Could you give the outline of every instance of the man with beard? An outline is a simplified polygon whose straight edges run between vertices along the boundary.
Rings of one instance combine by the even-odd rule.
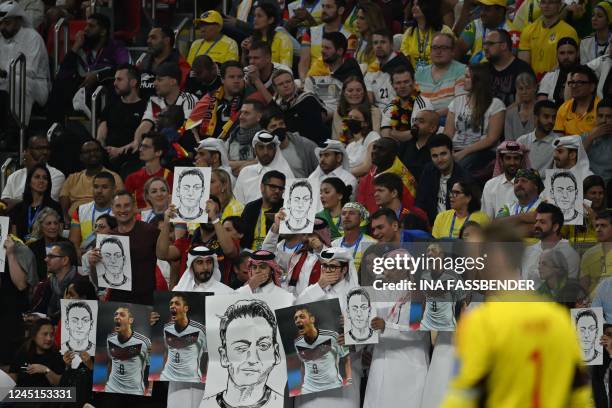
[[[560,250],[564,257],[567,265],[567,277],[571,279],[578,279],[579,274],[580,258],[577,252],[573,249],[568,240],[561,238],[561,231],[564,222],[562,213],[558,206],[547,203],[540,203],[536,210],[535,217],[535,224],[533,228],[534,236],[540,241],[532,245],[526,247],[522,263],[522,271],[521,275],[523,279],[529,279],[534,281],[534,287],[538,288],[542,282],[539,271],[540,256],[545,249],[556,249]]]
[[[322,182],[324,179],[334,177],[340,178],[347,186],[352,186],[352,193],[357,189],[357,179],[349,172],[349,159],[343,143],[339,141],[328,139],[321,147],[315,148],[315,155],[317,155],[319,164],[317,168],[309,175],[308,179],[313,185]]]
[[[410,171],[418,182],[424,167],[431,162],[431,158],[428,146],[428,142],[430,138],[437,133],[439,122],[439,116],[434,110],[421,110],[415,114],[410,132],[412,136],[410,140],[400,144],[400,151],[398,154],[402,162]]]
[[[196,57],[191,67],[191,70],[185,84],[185,91],[191,93],[199,100],[205,95],[216,92],[221,85],[221,80],[219,74],[219,69],[217,64],[207,55],[201,55]]]
[[[150,31],[147,37],[147,51],[141,55],[136,63],[137,67],[141,73],[140,81],[141,95],[144,100],[156,94],[156,90],[154,85],[157,67],[164,63],[172,63],[179,67],[181,75],[178,84],[182,90],[191,68],[185,59],[174,46],[175,42],[175,36],[172,28],[165,26],[155,26]]]
[[[519,168],[529,168],[530,166],[528,161],[527,150],[523,145],[513,141],[506,141],[497,146],[496,153],[497,155],[492,179],[488,180],[484,186],[481,201],[481,211],[485,212],[491,219],[495,217],[498,209],[508,202],[512,201],[514,194],[514,177]]]
[[[74,43],[62,62],[49,97],[48,114],[49,123],[59,122],[63,123],[67,108],[73,107],[72,100],[78,89],[84,87],[89,96],[97,87],[113,77],[116,67],[129,62],[129,54],[127,49],[117,41],[112,39],[111,26],[110,20],[106,16],[96,13],[88,17],[85,29],[77,33]]]
[[[258,100],[245,100],[240,109],[237,125],[230,132],[225,144],[227,148],[228,156],[234,175],[238,175],[243,167],[255,163],[254,151],[252,145],[254,135],[262,129],[259,123],[265,106]]]
[[[104,391],[111,393],[145,395],[147,381],[150,362],[151,343],[150,339],[132,329],[134,318],[129,308],[127,306],[117,308],[114,314],[114,326],[113,333],[109,334],[106,341],[109,360],[109,374]]]
[[[554,102],[549,100],[540,100],[534,105],[534,110],[536,125],[534,131],[521,136],[515,141],[524,146],[529,152],[529,160],[532,168],[543,174],[547,168],[552,168],[553,155],[554,147],[553,142],[558,138],[557,134],[553,132],[554,125],[556,118],[556,106]]]
[[[340,219],[343,231],[343,236],[331,242],[331,247],[339,247],[351,253],[352,264],[353,262],[357,271],[360,269],[361,260],[363,255],[370,246],[376,244],[377,240],[363,232],[361,225],[367,225],[369,218],[369,213],[367,209],[358,202],[348,202],[343,206]]]
[[[267,105],[272,101],[274,92],[272,79],[277,71],[291,71],[291,67],[278,63],[272,61],[272,51],[268,43],[261,41],[255,41],[250,46],[248,54],[248,66],[244,67],[245,73],[245,79],[250,88],[258,92],[262,97]]]
[[[553,143],[553,169],[572,170],[576,172],[579,176],[583,178],[593,174],[590,170],[589,160],[583,144],[582,139],[579,135],[573,135],[571,136],[565,136],[557,138]]]
[[[111,98],[111,102],[106,105],[100,116],[100,122],[97,133],[97,138],[106,148],[113,168],[119,170],[123,164],[130,160],[136,161],[136,157],[128,152],[133,140],[133,136],[141,121],[146,108],[148,100],[139,97],[140,81],[140,73],[133,65],[125,64],[118,67],[115,73],[113,86],[116,94]]]
[[[204,325],[189,318],[190,305],[185,295],[176,294],[171,297],[169,305],[170,313],[170,322],[165,324],[163,331],[166,348],[163,369],[160,376],[160,381],[202,382],[202,376],[200,368],[200,362],[203,354],[206,350],[206,333]]]
[[[579,52],[577,42],[572,38],[566,37],[559,40],[557,44],[557,67],[552,71],[546,73],[541,80],[538,91],[538,100],[550,100],[559,105],[565,102],[566,94],[566,90],[569,99],[569,89],[566,88],[567,77],[572,69],[576,67],[579,63]]]
[[[215,294],[222,294],[233,293],[232,289],[220,282],[221,277],[217,257],[215,251],[203,246],[198,246],[189,250],[186,269],[183,273],[177,285],[173,290],[177,291],[200,292],[211,292]]]
[[[514,179],[514,194],[515,198],[510,202],[503,205],[498,211],[495,218],[501,219],[505,222],[523,229],[523,236],[529,236],[533,233],[532,228],[535,222],[535,211],[540,202],[540,194],[544,188],[543,182],[537,170],[531,169],[519,169],[516,173]]]
[[[280,298],[284,296],[287,297],[290,293],[279,286],[282,273],[280,265],[276,262],[274,253],[266,250],[261,250],[249,253],[249,257],[247,265],[249,270],[247,282],[236,291],[237,293],[254,294],[271,294],[271,296]]]

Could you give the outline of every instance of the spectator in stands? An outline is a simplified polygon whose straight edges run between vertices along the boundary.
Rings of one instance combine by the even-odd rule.
[[[399,142],[404,142],[410,140],[413,136],[411,130],[414,119],[419,111],[424,110],[435,110],[430,100],[421,95],[414,81],[414,72],[409,69],[401,67],[391,73],[391,82],[397,96],[393,98],[391,102],[384,111],[381,126],[381,132],[383,137],[390,137]]]
[[[503,205],[496,215],[496,219],[503,218],[503,222],[513,225],[522,230],[524,236],[530,236],[533,232],[533,227],[536,219],[535,212],[541,202],[540,195],[544,188],[543,182],[537,170],[531,169],[521,169],[517,171],[514,180],[514,197],[512,201]]]
[[[432,234],[434,238],[458,238],[460,230],[464,223],[470,220],[483,225],[489,222],[489,218],[484,212],[480,211],[480,191],[477,185],[473,182],[457,181],[449,192],[451,209],[438,213],[435,219],[432,230]]]
[[[535,215],[534,235],[540,241],[525,248],[525,254],[523,258],[522,273],[523,279],[529,279],[534,280],[536,289],[540,286],[542,280],[538,271],[540,263],[540,257],[545,249],[557,249],[562,251],[564,257],[567,265],[567,277],[573,279],[578,279],[579,271],[580,256],[571,246],[568,240],[562,239],[561,232],[564,220],[562,211],[557,206],[547,203],[540,203],[537,207]]]
[[[77,250],[77,254],[80,254],[83,247],[89,245],[92,238],[92,234],[95,230],[94,225],[96,220],[103,214],[111,214],[112,199],[117,189],[117,185],[113,174],[103,171],[94,176],[92,180],[93,192],[92,197],[93,201],[87,202],[78,206],[71,214],[70,232],[69,238]]]
[[[115,216],[118,225],[115,234],[129,237],[132,278],[132,291],[116,290],[111,290],[107,300],[151,305],[153,301],[153,294],[155,287],[155,275],[156,261],[155,250],[159,231],[155,226],[136,219],[137,209],[136,203],[131,193],[124,190],[116,193],[113,199],[112,211]],[[100,249],[96,248],[88,252],[88,261],[91,266],[92,277],[96,277],[95,266],[101,259]]]
[[[595,290],[595,292],[592,303],[591,302],[591,307],[603,307],[604,319],[607,323],[608,322],[612,321],[612,280],[610,277],[601,279]],[[611,357],[612,355],[612,342],[608,346],[608,352]],[[612,341],[612,336],[612,335],[608,329],[608,333],[603,335],[610,337]]]
[[[232,174],[226,146],[222,140],[214,138],[207,138],[202,140],[196,149],[196,155],[195,153],[194,163],[196,167],[211,167],[213,170],[219,168],[225,170],[231,177],[231,183],[233,186],[235,182],[235,178]]]
[[[155,130],[165,137],[169,145],[169,149],[162,158],[162,163],[172,170],[177,166],[191,166],[193,159],[193,152],[198,145],[199,141],[192,131],[186,131],[184,128],[185,119],[183,107],[179,105],[170,105],[162,109],[157,115],[155,122]]]
[[[402,200],[404,187],[400,176],[392,173],[382,173],[373,179],[374,187],[374,198],[376,205],[380,208],[388,208],[394,211],[397,220],[401,223],[410,210],[403,205]]]
[[[113,185],[118,189],[123,189],[123,182],[120,176],[103,166],[104,151],[100,142],[96,140],[92,140],[84,143],[81,147],[81,154],[80,159],[85,169],[80,172],[69,175],[62,187],[60,194],[60,203],[64,211],[63,214],[67,226],[72,213],[82,204],[90,202],[94,197],[94,192],[92,188],[94,177],[102,172],[110,173],[114,179]]]
[[[379,209],[371,215],[370,220],[372,235],[378,242],[385,243],[400,244],[401,232],[400,224],[396,214],[392,209],[383,207]]]
[[[274,73],[280,70],[291,71],[290,67],[278,63],[272,62],[272,53],[269,44],[265,42],[258,41],[251,44],[249,52],[248,64],[245,68],[245,79],[248,85],[253,88],[262,96],[266,103],[272,102],[274,92],[272,80]]]
[[[315,153],[319,158],[319,165],[308,178],[312,184],[317,184],[330,177],[335,177],[339,178],[344,182],[346,186],[351,186],[352,192],[356,192],[357,180],[354,175],[350,174],[349,159],[346,150],[341,142],[333,140],[327,140],[322,148],[315,148]]]
[[[240,216],[245,206],[237,200],[234,195],[231,182],[230,173],[226,170],[222,168],[212,169],[211,178],[211,195],[218,198],[220,204],[219,213],[221,220],[225,220],[228,217]]]
[[[586,289],[588,293],[592,293],[601,281],[612,276],[612,210],[608,209],[599,213],[596,218],[595,227],[598,244],[590,248],[583,254],[580,266],[580,282],[582,287]]]
[[[401,177],[404,187],[402,201],[402,205],[410,209],[414,206],[414,198],[416,191],[416,180],[412,174],[402,163],[397,155],[398,151],[398,144],[394,139],[384,137],[374,142],[371,155],[372,163],[372,167],[366,175],[360,178],[357,193],[357,201],[363,204],[370,212],[374,212],[377,208],[373,195],[374,191],[374,185],[373,181],[376,176],[383,173],[393,173]]]
[[[419,70],[415,73],[415,80],[419,85],[420,92],[422,97],[429,99],[440,118],[441,126],[445,123],[449,105],[454,98],[464,93],[464,74],[466,70],[465,65],[452,58],[456,43],[454,35],[445,33],[437,33],[433,36],[431,48],[431,64]]]
[[[449,193],[453,185],[460,180],[467,180],[471,179],[470,174],[458,163],[454,160],[452,155],[453,149],[452,140],[447,136],[443,134],[436,134],[431,137],[428,142],[428,147],[432,162],[426,165],[423,169],[418,185],[415,201],[415,206],[426,211],[427,213],[430,225],[432,225],[438,213],[450,209]]]
[[[304,81],[312,63],[316,60],[321,57],[322,42],[324,34],[330,32],[341,32],[347,39],[351,34],[343,25],[343,17],[345,13],[345,0],[321,0],[321,24],[305,28],[304,32],[301,36],[300,40],[301,46],[298,66],[299,78]]]
[[[288,163],[280,151],[279,147],[280,143],[278,137],[265,130],[261,130],[254,135],[251,143],[254,150],[257,161],[255,164],[248,165],[242,168],[236,182],[234,193],[238,201],[245,205],[259,198],[261,194],[261,188],[258,188],[261,182],[263,175],[272,170],[281,171],[287,178],[293,178],[294,176]]]
[[[498,210],[505,204],[511,201],[514,197],[514,178],[518,169],[531,168],[528,156],[528,150],[522,145],[513,141],[506,141],[497,146],[496,153],[496,160],[492,178],[487,181],[484,186],[482,196],[481,210],[488,215],[491,219],[495,218]]]
[[[439,118],[438,114],[432,110],[421,110],[414,116],[412,126],[410,130],[413,135],[411,139],[405,142],[400,144],[400,151],[398,155],[403,163],[410,171],[418,182],[424,167],[431,162],[431,158],[428,146],[429,139],[436,134],[438,130]]]
[[[374,53],[376,57],[376,61],[368,66],[364,79],[370,100],[381,112],[385,110],[386,106],[396,97],[391,81],[391,74],[401,67],[412,70],[412,66],[404,54],[393,51],[393,36],[390,31],[386,29],[374,31],[372,37]]]
[[[612,178],[612,165],[609,160],[611,156],[612,152],[612,101],[608,99],[600,102],[597,107],[596,125],[588,132],[582,134],[583,145],[587,153],[589,162],[590,168],[594,173],[601,176],[607,184]]]
[[[291,2],[287,5],[287,15],[288,13],[287,29],[292,32],[297,31],[298,35],[300,34],[309,28],[321,23],[322,20],[324,7],[318,0],[308,0],[299,3]],[[285,3],[283,2],[279,2],[279,6]]]
[[[491,149],[495,147],[503,131],[505,106],[502,101],[492,96],[491,81],[489,69],[486,65],[470,65],[466,71],[465,78],[465,89],[468,93],[457,97],[450,103],[444,133],[453,139],[454,159],[461,163],[464,168],[471,172],[482,170],[494,159],[494,153]]]
[[[132,152],[136,152],[144,134],[153,130],[159,113],[167,107],[174,105],[182,107],[185,119],[189,117],[197,102],[196,97],[180,90],[181,73],[178,65],[170,62],[164,62],[155,68],[155,79],[154,83],[156,95],[150,97],[147,106],[141,122],[134,134],[134,140],[131,147]]]
[[[348,47],[353,53],[355,60],[360,64],[368,65],[376,61],[373,47],[372,38],[373,33],[378,30],[384,29],[386,25],[383,16],[383,12],[377,3],[371,2],[363,2],[357,4],[356,25],[356,34],[349,38],[351,42],[357,45]]]
[[[443,24],[443,16],[441,12],[441,0],[430,0],[428,1],[414,1],[411,8],[413,20],[413,24],[407,28],[402,37],[400,50],[405,56],[409,58],[410,62],[417,72],[432,63],[430,57],[432,41],[435,33],[440,32],[452,34],[452,29]]]
[[[364,81],[362,76],[349,76],[343,83],[337,110],[333,112],[332,133],[332,138],[347,142],[347,138],[346,125],[345,121],[351,110],[362,110],[366,115],[370,130],[380,133],[381,112],[376,106],[370,103]]]
[[[41,282],[47,280],[47,269],[45,259],[48,249],[56,242],[69,241],[63,237],[61,228],[62,222],[61,216],[53,209],[46,207],[41,210],[36,219],[32,228],[32,241],[28,242],[28,246],[36,258],[36,262],[38,278]]]
[[[372,143],[380,138],[379,132],[373,131],[370,113],[365,107],[358,107],[350,110],[343,121],[345,129],[341,135],[341,139],[346,139],[346,153],[349,159],[349,166],[352,174],[357,177],[364,175],[368,172],[371,167],[371,157]]]
[[[302,136],[298,133],[288,131],[283,114],[278,108],[268,108],[262,117],[260,123],[263,128],[272,134],[278,137],[280,143],[279,147],[283,155],[289,164],[293,173],[296,178],[307,178],[318,166],[318,159],[315,153],[317,146],[314,142]]]
[[[23,194],[23,200],[13,207],[9,214],[12,224],[12,233],[25,241],[29,240],[33,225],[39,212],[45,207],[49,207],[54,210],[59,214],[63,213],[60,204],[51,198],[52,182],[49,170],[44,166],[40,164],[36,164],[28,171],[25,184],[29,188],[26,188]]]
[[[612,7],[606,0],[598,3],[593,7],[591,21],[593,34],[581,39],[580,48],[580,64],[586,64],[597,58],[607,54],[610,38],[610,25],[612,22]]]
[[[50,145],[48,140],[45,136],[39,135],[34,135],[27,140],[26,149],[23,157],[24,163],[24,167],[11,173],[7,179],[2,194],[2,202],[6,205],[9,210],[22,200],[24,195],[24,189],[26,185],[27,174],[37,165],[45,166],[51,175],[50,179],[52,187],[51,192],[51,198],[54,200],[59,200],[60,191],[65,180],[65,176],[57,169],[47,164],[50,154]]]
[[[43,40],[31,22],[21,5],[15,1],[9,1],[0,5],[0,55],[3,55],[0,59],[0,121],[3,125],[0,135],[4,134],[3,150],[10,149],[17,149],[19,145],[17,136],[18,132],[17,125],[9,112],[8,77],[9,65],[21,52],[25,55],[27,75],[25,102],[26,108],[24,121],[28,125],[33,103],[35,102],[42,107],[46,103],[49,93],[50,81],[48,57]]]
[[[131,150],[134,134],[141,122],[148,103],[147,98],[143,99],[139,96],[140,82],[140,73],[133,65],[119,65],[115,73],[114,84],[115,97],[111,97],[111,101],[107,104],[101,113],[97,133],[97,140],[101,142],[109,155],[111,166],[116,170],[120,170],[123,164],[137,159]]]
[[[573,245],[588,244],[594,244],[598,241],[595,228],[597,214],[606,210],[605,200],[606,192],[604,180],[600,175],[591,175],[584,178],[583,183],[583,188],[584,200],[590,200],[590,206],[585,202],[583,206],[584,210],[584,219],[582,225],[565,225],[562,230],[562,236],[566,237]]]
[[[536,291],[552,300],[560,302],[565,301],[574,300],[576,299],[563,299],[568,283],[573,285],[573,280],[568,281],[568,265],[563,251],[555,247],[544,249],[539,256],[538,272],[541,283]]]
[[[540,100],[534,105],[535,125],[535,130],[519,137],[516,141],[529,150],[529,159],[532,167],[542,174],[547,169],[552,167],[554,146],[553,143],[559,136],[553,131],[556,115],[556,107],[554,102],[549,100]]]
[[[239,119],[237,125],[229,134],[226,144],[228,151],[228,157],[230,161],[230,165],[235,175],[238,175],[243,167],[254,163],[255,155],[252,145],[255,134],[262,129],[259,122],[264,111],[264,105],[260,102],[256,100],[247,100],[241,105]]]
[[[144,185],[144,198],[147,204],[147,208],[141,212],[141,220],[147,223],[152,223],[155,217],[164,215],[171,202],[171,189],[166,180],[160,177],[154,177],[147,180]]]
[[[214,10],[209,10],[200,15],[200,18],[195,20],[196,28],[198,28],[202,38],[194,41],[191,45],[187,59],[188,64],[193,65],[196,57],[203,55],[208,55],[216,64],[221,64],[229,60],[238,60],[239,56],[239,51],[238,46],[235,40],[222,33],[223,25],[223,18],[220,13]]]
[[[515,80],[516,94],[516,101],[507,108],[505,117],[504,130],[504,137],[506,141],[515,140],[520,136],[533,131],[535,127],[535,121],[534,108],[536,101],[536,96],[537,86],[535,77],[532,73],[524,72],[517,76]]]
[[[312,62],[303,85],[305,91],[311,92],[318,96],[325,104],[327,111],[328,118],[332,118],[334,112],[338,107],[338,102],[344,80],[351,76],[355,76],[362,77],[361,69],[355,58],[345,58],[348,43],[346,38],[341,32],[328,32],[323,35],[321,54],[321,58]]]
[[[115,40],[111,39],[111,22],[105,15],[95,13],[88,17],[85,29],[77,34],[71,48],[62,61],[59,72],[53,84],[48,105],[48,123],[58,122],[63,123],[65,115],[71,111],[73,97],[78,90],[84,87],[87,95],[91,94],[98,85],[109,85],[108,80],[112,79],[116,68],[120,65],[128,63],[129,59],[129,54],[126,48]],[[84,110],[83,105],[77,110]]]
[[[554,70],[556,63],[556,58],[557,42],[565,37],[571,38],[578,42],[578,37],[574,28],[570,25],[561,19],[561,0],[544,0],[544,2],[540,2],[541,18],[526,26],[521,34],[518,57],[524,61],[530,64],[537,77],[541,78],[545,73]]]
[[[204,54],[195,58],[192,64],[190,72],[185,85],[185,91],[194,95],[199,100],[205,95],[213,93],[217,91],[221,85],[221,80],[219,74],[219,67],[209,56]]]
[[[558,109],[555,125],[555,131],[561,134],[570,135],[585,133],[590,131],[595,123],[596,113],[596,109],[600,99],[596,94],[597,80],[597,76],[589,67],[580,65],[574,68],[571,72],[567,84],[570,88],[570,93],[571,99],[566,100]]]
[[[575,170],[584,177],[585,177],[593,173],[589,170],[589,161],[580,136],[576,135],[571,136],[566,136],[558,138],[553,142],[554,149],[553,156],[553,169]]]
[[[144,162],[144,166],[139,170],[129,175],[125,181],[125,186],[126,190],[135,195],[137,208],[145,208],[146,204],[144,197],[144,184],[149,178],[156,177],[161,177],[167,180],[169,185],[172,185],[173,175],[171,171],[161,166],[161,159],[168,148],[168,143],[165,137],[158,133],[151,132],[145,133],[139,148],[139,159]]]
[[[538,100],[550,100],[559,105],[565,102],[566,98],[569,99],[569,94],[570,90],[567,85],[567,77],[572,70],[579,65],[578,45],[575,39],[569,37],[565,37],[558,40],[556,55],[557,61],[557,65],[555,69],[546,73],[541,80],[539,84],[538,95]]]
[[[282,206],[283,200],[283,193],[285,189],[286,176],[282,173],[276,170],[272,170],[265,173],[262,178],[260,185],[261,197],[253,201],[246,204],[241,216],[241,223],[244,227],[244,235],[240,243],[241,248],[256,250],[260,249],[268,230],[272,227],[274,214],[279,211]]]
[[[272,80],[276,94],[274,101],[284,114],[288,132],[296,132],[314,142],[320,146],[330,133],[329,129],[325,126],[324,121],[327,112],[325,104],[315,95],[311,92],[303,91],[299,90],[294,81],[293,74],[289,72],[279,71],[273,76]]]
[[[342,237],[332,240],[331,247],[342,247],[351,253],[357,271],[359,271],[361,260],[368,247],[377,243],[376,239],[363,232],[362,225],[367,225],[369,220],[369,212],[364,206],[357,202],[348,202],[343,206],[340,218],[340,222],[342,227]]]
[[[352,188],[348,186],[339,177],[328,177],[321,182],[320,191],[320,198],[323,209],[317,213],[317,217],[325,220],[329,228],[332,240],[341,237],[341,214],[342,208],[350,199]]]
[[[40,30],[45,17],[45,5],[42,0],[15,0],[23,9],[26,15],[29,19],[33,28],[36,30]]]
[[[141,73],[140,88],[141,97],[145,100],[151,97],[159,94],[155,83],[158,72],[158,68],[163,64],[169,63],[178,68],[177,81],[177,85],[182,90],[190,70],[189,64],[174,46],[175,44],[175,38],[174,31],[169,26],[154,26],[148,34],[147,39],[148,50],[136,61],[136,66]]]
[[[493,97],[500,99],[507,107],[514,103],[517,91],[515,83],[518,76],[522,73],[526,72],[533,75],[533,71],[527,62],[517,59],[512,52],[512,40],[510,34],[505,29],[497,29],[489,31],[486,35],[483,45],[484,54],[489,63],[492,82],[491,83]]]
[[[243,64],[246,65],[251,45],[257,41],[262,41],[268,43],[272,52],[272,61],[290,67],[293,65],[293,45],[290,37],[285,31],[275,30],[280,24],[280,18],[278,5],[270,2],[265,2],[256,4],[254,15],[252,28],[253,32],[252,35],[241,42]]]

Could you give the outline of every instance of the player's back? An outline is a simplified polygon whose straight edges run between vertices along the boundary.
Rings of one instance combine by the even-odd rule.
[[[582,357],[576,333],[571,323],[569,311],[556,304],[545,301],[526,301],[522,302],[486,302],[463,317],[459,324],[456,335],[457,376],[453,381],[443,408],[482,406],[500,408],[518,408],[533,407],[550,408],[574,406],[579,407],[590,406],[590,391],[582,362]],[[541,298],[529,297],[525,300],[536,300]]]

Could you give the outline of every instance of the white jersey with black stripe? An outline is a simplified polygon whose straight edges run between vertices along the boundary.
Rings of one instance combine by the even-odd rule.
[[[125,394],[145,395],[144,377],[146,368],[150,363],[151,340],[138,332],[133,332],[131,337],[124,342],[120,341],[117,333],[110,334],[107,338],[107,349],[108,355],[111,360],[111,371],[105,387],[105,392],[111,392]]]
[[[205,327],[201,323],[190,320],[186,327],[182,330],[178,331],[174,323],[167,323],[164,327],[164,341],[167,348],[167,358],[160,377],[161,381],[201,382],[202,378],[202,373],[200,369],[200,364],[201,358],[206,349],[206,334]]]

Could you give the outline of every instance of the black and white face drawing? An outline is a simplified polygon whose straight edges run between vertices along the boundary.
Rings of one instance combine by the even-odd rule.
[[[357,288],[350,291],[347,296],[347,309],[344,316],[344,325],[345,343],[350,345],[357,344],[373,344],[378,343],[378,332],[371,329],[370,325],[372,320],[377,315],[371,303],[370,296],[366,290],[362,288]]]
[[[9,217],[0,217],[0,273],[5,272],[5,252],[4,243],[8,235],[9,231]]]
[[[210,188],[210,176],[211,172],[210,168],[176,167],[175,172],[172,203],[177,207],[177,217],[172,221],[203,222],[207,222],[207,215],[205,209],[206,202],[209,198]]]
[[[601,365],[603,361],[603,346],[599,344],[599,340],[603,334],[603,309],[600,307],[593,308],[571,309],[572,317],[575,324],[578,336],[582,346],[584,361],[586,365]]]
[[[62,323],[61,340],[61,352],[72,351],[77,355],[71,364],[75,369],[81,360],[78,354],[84,351],[93,356],[95,352],[97,311],[98,309],[98,303],[94,300],[83,300],[61,299],[61,319]]]
[[[582,177],[571,171],[548,170],[546,180],[546,189],[549,201],[559,207],[564,215],[564,224],[571,225],[582,225],[583,221],[583,202]]]
[[[101,262],[96,265],[96,269],[98,280],[99,287],[106,287],[124,290],[132,290],[132,277],[130,253],[129,241],[129,237],[99,234],[96,239],[96,247],[100,249]]]
[[[286,218],[281,225],[280,230],[280,234],[312,233],[317,204],[319,201],[319,187],[311,185],[309,179],[294,179],[287,182],[290,187],[285,192],[285,198],[284,196]]]

